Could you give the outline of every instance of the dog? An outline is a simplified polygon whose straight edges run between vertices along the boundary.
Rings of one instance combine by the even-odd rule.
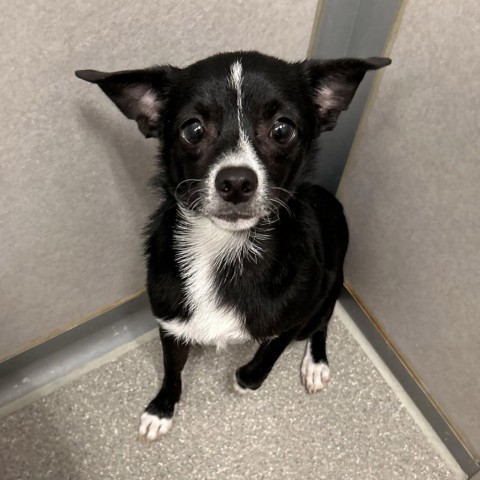
[[[80,79],[98,85],[126,117],[136,121],[145,138],[153,137],[159,140],[159,173],[155,182],[162,191],[163,201],[146,228],[147,289],[153,314],[158,320],[163,353],[164,377],[160,392],[147,406],[140,420],[139,437],[147,442],[157,440],[170,430],[175,408],[182,391],[181,375],[191,344],[214,345],[220,348],[236,342],[256,341],[260,345],[253,359],[235,372],[235,388],[242,393],[259,388],[286,347],[294,340],[306,340],[306,350],[301,366],[301,380],[309,393],[323,390],[330,377],[326,348],[327,327],[343,283],[343,265],[348,243],[348,229],[342,206],[333,195],[311,181],[318,136],[333,129],[341,112],[346,110],[366,72],[384,67],[392,62],[388,58],[309,60],[291,63],[256,52],[242,51],[217,54],[183,68],[164,66],[108,73],[92,70],[75,71]]]

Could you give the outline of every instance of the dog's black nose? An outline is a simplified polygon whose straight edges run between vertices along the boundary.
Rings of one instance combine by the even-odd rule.
[[[228,167],[219,171],[215,180],[215,187],[221,197],[226,201],[236,204],[248,201],[254,194],[258,185],[258,181],[256,173],[248,167]]]

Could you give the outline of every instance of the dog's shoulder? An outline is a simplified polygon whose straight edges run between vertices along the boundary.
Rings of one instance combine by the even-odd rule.
[[[304,184],[298,190],[297,197],[302,206],[302,220],[307,227],[311,236],[318,239],[317,254],[319,249],[324,252],[325,259],[331,258],[334,264],[342,264],[347,248],[349,239],[348,227],[342,204],[334,195],[324,188],[318,185],[308,184]]]
[[[143,232],[145,240],[145,254],[148,256],[169,247],[171,241],[174,228],[177,221],[178,214],[176,201],[167,195],[161,202],[150,217],[148,222]]]
[[[316,212],[317,216],[326,216],[327,218],[333,216],[343,217],[344,215],[343,207],[339,200],[330,192],[321,186],[314,184],[303,184],[298,190],[298,196],[312,208],[314,212]]]

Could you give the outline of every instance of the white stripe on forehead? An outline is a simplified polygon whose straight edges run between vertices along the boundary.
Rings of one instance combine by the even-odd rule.
[[[241,124],[242,106],[242,92],[243,70],[242,65],[240,59],[231,64],[229,81],[232,87],[236,91],[237,105],[237,112],[239,127],[241,134],[243,133]]]
[[[232,64],[230,70],[230,82],[232,86],[236,91],[237,97],[237,104],[241,102],[241,94],[242,80],[243,70],[242,65],[240,60],[238,60]]]

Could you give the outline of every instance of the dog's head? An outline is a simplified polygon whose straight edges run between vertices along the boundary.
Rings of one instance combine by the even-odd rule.
[[[204,215],[223,228],[236,231],[251,228],[264,218],[270,218],[301,181],[313,160],[308,154],[316,137],[322,132],[333,129],[341,112],[347,108],[367,70],[376,70],[391,63],[387,58],[316,60],[290,63],[254,52],[235,52],[215,55],[182,69],[169,66],[110,73],[88,70],[76,71],[78,78],[97,84],[127,117],[136,121],[141,132],[147,137],[157,137],[161,142],[161,155],[164,167],[164,184],[184,207]]]

